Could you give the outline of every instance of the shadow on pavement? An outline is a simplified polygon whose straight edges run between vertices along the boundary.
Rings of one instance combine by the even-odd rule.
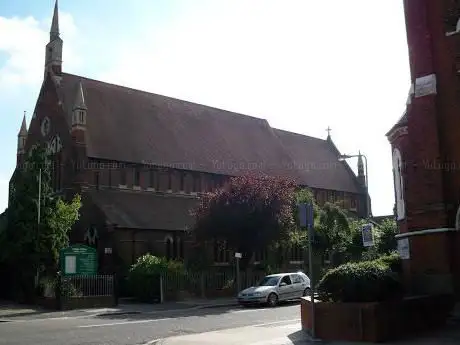
[[[126,321],[147,320],[152,320],[164,318],[185,316],[188,317],[199,316],[203,317],[215,315],[220,315],[237,311],[252,310],[263,310],[268,307],[262,306],[253,306],[249,307],[235,306],[211,306],[191,307],[189,306],[184,308],[159,310],[155,308],[155,311],[149,312],[132,311],[108,313],[90,316],[92,319],[107,320],[121,320]],[[291,302],[285,302],[274,308],[269,309],[273,309],[290,307],[299,304],[298,300]]]
[[[303,330],[299,330],[288,335],[289,340],[294,344],[296,345],[307,344],[311,343],[311,341]]]

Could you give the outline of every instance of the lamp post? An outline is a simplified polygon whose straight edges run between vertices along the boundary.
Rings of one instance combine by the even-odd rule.
[[[42,177],[42,171],[40,167],[39,171],[38,180],[38,192],[37,213],[37,227],[36,244],[37,256],[39,255],[39,239],[40,232],[41,210],[41,197],[42,191],[41,193]],[[39,279],[39,269],[40,271],[39,259],[37,258],[37,267],[35,279],[35,287],[39,286],[38,285]]]
[[[369,218],[370,216],[369,194],[368,183],[368,167],[367,158],[364,154],[358,153],[360,154],[350,155],[344,154],[339,156],[338,159],[340,161],[346,161],[346,160],[351,158],[362,157],[364,158],[365,168],[365,182],[366,202],[366,218]]]

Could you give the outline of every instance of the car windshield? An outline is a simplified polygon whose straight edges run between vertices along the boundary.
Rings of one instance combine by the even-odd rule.
[[[258,286],[275,286],[277,285],[280,278],[281,277],[273,276],[266,276],[259,282]]]

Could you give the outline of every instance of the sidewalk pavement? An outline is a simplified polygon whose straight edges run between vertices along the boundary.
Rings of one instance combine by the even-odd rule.
[[[222,345],[239,345],[243,344],[252,345],[274,345],[309,344],[308,340],[301,329],[300,320],[288,320],[263,324],[216,331],[209,332],[198,334],[193,334],[173,337],[169,338],[153,340],[144,345],[213,345],[217,344]]]
[[[342,345],[371,345],[371,343],[357,342],[328,341],[314,340],[301,330],[300,321],[292,322],[281,322],[269,324],[243,327],[197,334],[178,336],[162,339],[153,340],[143,345],[212,345],[216,344],[223,345],[238,345],[242,344],[253,345],[311,345],[315,344]],[[457,328],[453,329],[444,329],[435,333],[417,338],[384,343],[390,345],[431,345],[435,344],[446,345],[456,345],[460,344],[460,329]]]
[[[249,326],[210,332],[171,337],[171,338],[153,340],[143,345],[205,345],[209,344],[230,345],[244,344],[251,345],[295,345],[320,344],[322,343],[330,345],[371,345],[371,343],[357,342],[331,341],[323,341],[316,339],[311,339],[301,328],[300,319],[292,319],[294,320],[281,321]],[[457,305],[446,325],[441,329],[424,334],[420,334],[416,337],[409,339],[387,342],[384,344],[393,345],[431,345],[435,344],[446,345],[460,345],[460,305]]]
[[[118,306],[110,308],[99,308],[83,309],[64,311],[56,311],[43,309],[37,306],[23,305],[7,301],[0,301],[0,322],[7,319],[30,318],[52,318],[75,317],[100,316],[131,314],[153,314],[167,311],[225,307],[235,306],[238,305],[234,298],[221,298],[219,299],[211,299],[207,300],[201,299],[172,302],[167,302],[160,304],[137,303],[122,301]]]

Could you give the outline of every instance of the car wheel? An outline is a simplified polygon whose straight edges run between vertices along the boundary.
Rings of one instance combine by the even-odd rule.
[[[275,307],[278,303],[278,296],[274,293],[270,293],[267,299],[267,302],[270,307]]]
[[[311,288],[307,288],[303,291],[303,295],[304,297],[307,296],[311,296]]]

